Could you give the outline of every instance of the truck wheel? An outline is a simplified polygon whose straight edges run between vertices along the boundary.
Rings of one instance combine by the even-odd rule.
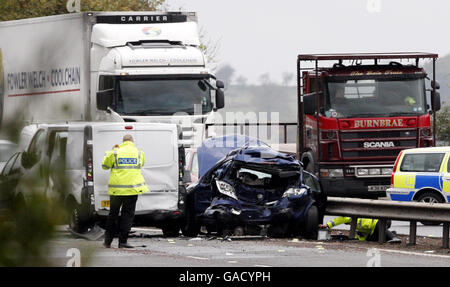
[[[309,209],[306,215],[304,227],[302,234],[306,239],[311,239],[316,240],[318,235],[319,215],[318,208],[314,205],[312,205]]]
[[[80,209],[79,205],[75,202],[72,202],[68,211],[69,213],[69,228],[75,232],[81,234],[87,232],[90,226],[80,218]]]
[[[183,235],[187,237],[195,237],[199,234],[201,226],[199,224],[195,219],[195,215],[189,206],[186,206],[185,217],[184,215],[183,223],[181,229]]]
[[[433,192],[425,192],[419,197],[417,201],[419,202],[428,203],[442,203],[444,202],[440,196]],[[441,224],[440,222],[421,221],[421,222],[423,225],[432,226],[437,226]]]

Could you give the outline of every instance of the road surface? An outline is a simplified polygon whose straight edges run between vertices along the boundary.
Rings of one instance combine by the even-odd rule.
[[[405,237],[401,246],[388,244],[379,245],[373,242],[343,241],[328,241],[322,242],[288,238],[282,239],[274,239],[258,237],[242,238],[237,238],[230,241],[202,235],[196,238],[179,237],[175,238],[163,238],[161,230],[149,228],[133,228],[136,234],[145,238],[131,237],[129,243],[138,247],[132,250],[114,248],[108,249],[102,247],[102,241],[88,241],[84,239],[74,238],[69,232],[61,231],[57,239],[52,242],[51,258],[55,266],[75,265],[73,249],[79,250],[81,258],[79,265],[86,266],[181,267],[309,267],[324,267],[329,266],[350,267],[381,266],[386,267],[409,266],[450,266],[450,251],[441,249],[439,239],[434,239],[433,245],[425,244],[420,245],[423,240],[419,238],[417,247],[409,247],[405,245]],[[117,239],[113,242],[113,247],[117,247]]]

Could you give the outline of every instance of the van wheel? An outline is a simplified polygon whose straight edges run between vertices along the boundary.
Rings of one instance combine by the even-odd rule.
[[[440,196],[433,192],[425,192],[419,197],[417,201],[420,202],[433,204],[434,203],[442,203],[444,202]],[[437,226],[441,224],[440,222],[421,221],[421,222],[423,225],[432,226]]]
[[[90,226],[80,218],[80,209],[79,205],[75,202],[72,202],[68,211],[69,213],[69,228],[75,232],[81,234],[87,232]]]
[[[319,212],[317,207],[313,204],[309,209],[306,215],[304,227],[302,233],[303,237],[307,239],[311,239],[316,240],[318,235],[319,216]]]

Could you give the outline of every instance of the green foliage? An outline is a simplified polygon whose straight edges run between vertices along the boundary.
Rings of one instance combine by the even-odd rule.
[[[0,0],[0,21],[5,21],[53,15],[64,14],[68,13],[67,8],[67,0]],[[81,10],[84,11],[154,11],[159,9],[164,4],[165,0],[81,0]]]
[[[23,168],[26,168],[27,176],[21,177],[18,183],[7,179],[4,175],[0,175],[0,267],[35,266],[56,266],[56,259],[51,255],[55,247],[52,241],[60,236],[57,230],[57,226],[67,224],[70,213],[69,207],[65,202],[69,192],[69,180],[66,176],[64,168],[60,168],[59,162],[47,163],[43,161],[38,162],[39,156],[33,153],[22,153],[21,163]],[[2,128],[2,132],[11,139],[18,140],[23,124],[23,116],[19,114],[15,119],[8,122]],[[93,251],[83,252],[84,265],[88,263]],[[70,110],[70,106],[64,106],[61,108]],[[45,192],[41,189],[45,188]]]
[[[449,142],[450,140],[450,107],[448,106],[444,106],[436,115],[436,127],[437,139],[442,141]]]
[[[2,215],[0,221],[0,266],[18,267],[25,266],[47,266],[51,265],[49,253],[49,241],[56,236],[56,231],[55,227],[61,220],[64,215],[63,210],[60,205],[52,204],[44,194],[40,194],[32,191],[31,195],[26,199],[26,206],[22,201],[18,200],[6,210],[2,210]]]

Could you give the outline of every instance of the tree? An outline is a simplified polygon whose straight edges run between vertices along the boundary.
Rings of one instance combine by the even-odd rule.
[[[238,77],[237,77],[235,81],[237,85],[242,86],[246,86],[247,84],[248,79],[245,77],[241,75]]]
[[[294,75],[293,73],[289,72],[283,72],[282,75],[282,83],[284,86],[288,86],[292,80]]]
[[[448,106],[444,106],[436,115],[436,135],[438,140],[446,142],[450,142],[450,107]]]
[[[67,8],[68,0],[0,0],[0,11],[2,12],[0,16],[0,21],[16,20],[19,19],[55,15],[68,13]],[[165,2],[165,0],[81,0],[81,11],[153,11],[160,9]]]
[[[232,78],[234,74],[235,70],[233,67],[228,64],[226,64],[217,70],[216,75],[217,79],[221,80],[225,83],[225,87],[227,87],[231,84]]]
[[[199,48],[203,51],[206,56],[208,63],[213,71],[217,68],[217,61],[218,61],[217,57],[219,53],[220,47],[220,41],[216,41],[211,39],[211,38],[206,39],[206,33],[203,27],[201,27],[199,32],[200,36],[200,40],[201,44]]]
[[[260,75],[258,79],[260,83],[261,86],[266,86],[271,85],[273,84],[271,79],[269,73],[265,73],[261,75]]]

